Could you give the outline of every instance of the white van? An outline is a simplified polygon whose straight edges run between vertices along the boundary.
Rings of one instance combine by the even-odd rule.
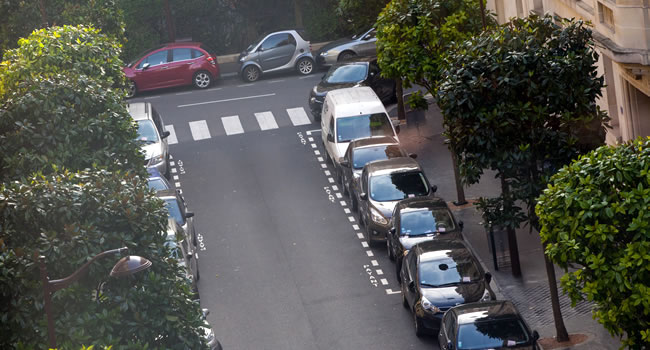
[[[381,101],[370,87],[353,87],[349,88],[339,89],[328,92],[323,104],[321,123],[322,141],[326,150],[326,157],[333,162],[335,168],[338,174],[341,161],[347,149],[349,142],[356,139],[377,136],[393,136],[396,140],[399,127],[394,126]]]

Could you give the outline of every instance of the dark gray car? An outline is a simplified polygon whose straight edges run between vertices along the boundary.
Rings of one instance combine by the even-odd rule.
[[[330,66],[335,63],[349,59],[356,56],[372,56],[376,55],[376,32],[375,28],[370,28],[356,34],[351,37],[340,39],[325,45],[316,53],[316,61],[319,66]]]
[[[171,189],[169,190],[162,190],[157,192],[157,197],[164,201],[169,213],[169,217],[174,219],[183,229],[191,240],[193,246],[197,246],[197,240],[193,222],[194,213],[189,211],[188,210],[183,197],[178,191]]]
[[[191,281],[192,290],[196,293],[198,293],[198,282],[200,278],[198,259],[198,253],[195,246],[189,242],[190,238],[187,234],[173,218],[169,218],[168,221],[167,235],[165,245],[170,251],[170,258],[176,260],[179,265],[185,269],[187,279]]]

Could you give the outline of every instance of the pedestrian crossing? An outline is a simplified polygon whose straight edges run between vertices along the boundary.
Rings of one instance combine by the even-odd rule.
[[[264,131],[276,129],[285,126],[299,126],[313,124],[303,106],[295,108],[289,108],[284,111],[276,115],[271,111],[256,112],[253,116],[235,115],[219,117],[220,123],[213,120],[202,120],[190,121],[186,124],[189,128],[189,134],[184,125],[180,124],[173,125],[169,124],[164,127],[170,134],[167,140],[169,145],[176,144],[180,142],[187,142],[205,140],[217,136],[225,135],[228,136],[242,134],[246,132],[257,131]],[[246,130],[243,125],[247,126]]]

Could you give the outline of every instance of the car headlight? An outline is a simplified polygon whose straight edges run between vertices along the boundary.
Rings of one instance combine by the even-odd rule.
[[[311,97],[310,99],[310,103],[314,104],[315,102],[316,104],[316,100],[315,97]]]
[[[155,156],[149,159],[149,163],[151,164],[155,164],[161,162],[163,159],[164,158],[162,154]]]
[[[326,57],[324,56],[328,56],[329,53],[326,51],[322,52],[321,51],[320,56]]]
[[[483,295],[480,300],[481,302],[490,301],[492,298],[490,294],[488,289],[486,288],[483,294]]]
[[[385,225],[388,223],[387,219],[382,216],[380,212],[373,208],[372,207],[370,211],[371,213],[371,217],[373,221],[380,224]]]
[[[426,297],[422,296],[421,299],[421,304],[424,309],[433,313],[438,313],[442,311],[436,306],[431,303]]]
[[[247,56],[244,56],[240,58],[239,61],[240,62],[244,62],[246,60]]]

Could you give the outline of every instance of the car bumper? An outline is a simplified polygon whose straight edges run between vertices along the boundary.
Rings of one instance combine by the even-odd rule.
[[[148,168],[155,168],[158,172],[164,176],[167,172],[167,163],[165,159],[163,159],[163,160],[156,163],[150,160],[146,163]]]
[[[427,330],[432,331],[436,331],[436,332],[440,330],[441,322],[442,318],[445,312],[443,311],[436,313],[431,313],[433,312],[423,310],[418,304],[416,307],[416,315],[421,322],[422,326]]]
[[[337,57],[331,54],[327,56],[321,56],[319,53],[316,57],[316,64],[321,67],[328,67],[332,65],[337,62]]]
[[[368,238],[370,241],[377,242],[386,241],[387,235],[389,228],[389,224],[383,225],[372,221],[372,217],[368,219],[367,228]]]

